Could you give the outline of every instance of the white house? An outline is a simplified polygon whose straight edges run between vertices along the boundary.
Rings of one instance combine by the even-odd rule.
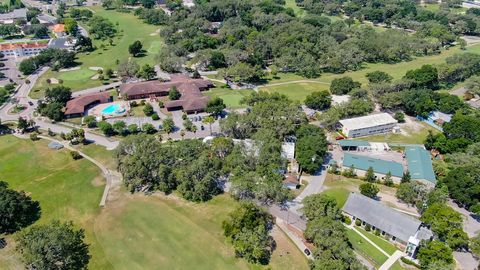
[[[341,120],[339,122],[342,127],[342,132],[345,136],[353,138],[391,132],[393,128],[397,125],[398,121],[393,118],[392,116],[387,113],[381,113],[379,114],[374,114],[366,116],[359,117]]]

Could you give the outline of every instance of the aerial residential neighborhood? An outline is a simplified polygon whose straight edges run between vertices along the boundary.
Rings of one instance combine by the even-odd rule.
[[[313,0],[10,0],[0,2],[0,269],[179,269],[368,270],[477,270],[480,266],[480,1],[347,0],[343,1]]]

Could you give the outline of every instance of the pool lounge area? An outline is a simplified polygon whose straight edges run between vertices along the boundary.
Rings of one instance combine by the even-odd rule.
[[[97,119],[100,118],[106,119],[111,118],[122,117],[128,115],[128,113],[130,109],[130,107],[128,103],[123,101],[116,101],[118,102],[107,103],[98,105],[93,108],[89,110],[88,114],[91,115],[95,116]]]

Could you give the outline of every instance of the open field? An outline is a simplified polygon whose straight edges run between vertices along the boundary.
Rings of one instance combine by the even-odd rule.
[[[74,91],[101,85],[103,83],[98,80],[91,80],[90,78],[95,75],[95,71],[89,70],[88,67],[99,67],[116,69],[117,65],[117,61],[121,61],[130,57],[128,50],[128,46],[137,40],[142,41],[145,56],[133,58],[140,66],[147,63],[154,66],[154,58],[161,48],[163,43],[158,33],[159,26],[148,25],[144,23],[131,13],[122,13],[112,10],[106,10],[97,6],[93,6],[88,9],[94,10],[95,14],[109,19],[112,23],[117,24],[118,31],[117,36],[113,38],[113,45],[109,45],[108,41],[93,40],[93,44],[97,47],[96,51],[77,54],[77,63],[78,61],[82,69],[65,72],[58,72],[50,71],[44,74],[38,81],[35,90],[40,89],[42,91],[32,92],[39,96],[43,96],[43,88],[46,87],[46,78],[55,78],[64,80],[64,85],[70,87]],[[103,44],[104,48],[100,48]]]
[[[254,91],[252,90],[236,90],[225,88],[220,87],[216,87],[209,90],[209,91],[204,92],[203,91],[204,95],[211,97],[210,98],[218,97],[222,98],[227,108],[233,109],[245,107],[240,104],[240,102],[243,97],[248,95]]]
[[[67,150],[54,151],[48,148],[46,141],[33,142],[29,140],[21,140],[10,135],[0,137],[0,179],[8,182],[12,188],[25,191],[31,194],[32,198],[40,202],[42,214],[39,223],[44,223],[54,219],[67,220],[73,220],[75,225],[85,229],[87,240],[90,245],[91,258],[90,269],[110,269],[110,264],[106,259],[102,249],[93,231],[94,218],[101,212],[98,204],[103,192],[104,181],[100,174],[100,170],[88,161],[83,159],[74,161]],[[9,248],[0,250],[0,264],[8,269],[15,269],[18,263],[15,254]]]
[[[228,195],[221,195],[206,203],[199,204],[189,203],[174,196],[166,197],[160,194],[151,196],[132,195],[120,189],[110,195],[111,200],[103,210],[98,206],[103,190],[104,181],[100,176],[100,170],[85,159],[74,161],[66,150],[53,151],[48,148],[46,141],[33,142],[29,140],[22,140],[9,135],[0,137],[0,179],[6,180],[13,188],[26,191],[36,200],[40,201],[42,211],[41,224],[53,219],[72,220],[77,226],[85,229],[92,257],[88,269],[266,269],[308,269],[307,260],[303,255],[283,233],[275,229],[272,234],[277,242],[277,247],[268,266],[249,265],[242,259],[235,258],[233,248],[222,235],[221,223],[237,203]],[[21,263],[14,251],[14,244],[9,237],[7,247],[0,250],[0,264],[2,269],[21,269]],[[115,168],[113,153],[94,145],[87,145],[78,147],[110,168]]]
[[[418,121],[414,123],[422,126],[422,129],[414,129],[403,125],[401,128],[409,134],[393,133],[381,134],[363,137],[357,139],[357,140],[377,142],[397,143],[410,144],[424,144],[426,138],[427,138],[429,131],[431,131],[435,134],[440,132],[438,130],[425,123]]]
[[[293,100],[298,101],[303,103],[306,97],[312,93],[318,91],[329,90],[329,84],[309,82],[303,82],[299,83],[291,84],[286,84],[261,88],[261,90],[265,90],[272,93],[275,92],[285,95]]]
[[[142,196],[129,196],[129,198],[123,198],[101,215],[96,221],[96,233],[104,248],[106,255],[112,263],[115,269],[154,269],[160,265],[166,269],[263,269],[263,267],[248,264],[243,261],[234,257],[233,249],[222,235],[221,222],[237,203],[227,195],[221,195],[204,204],[198,204],[188,203],[178,199],[161,196],[146,197]],[[308,269],[307,262],[303,255],[287,240],[280,233],[276,243],[281,244],[274,253],[269,267],[273,269]]]
[[[419,68],[423,65],[428,64],[443,64],[446,58],[457,53],[471,52],[474,53],[480,53],[480,43],[466,48],[466,50],[462,50],[458,47],[449,48],[448,50],[443,50],[441,54],[415,58],[410,61],[393,64],[379,63],[366,63],[362,69],[355,71],[346,72],[342,74],[324,73],[319,78],[311,79],[306,79],[297,75],[289,73],[280,73],[275,77],[269,76],[266,78],[268,82],[261,90],[286,94],[293,99],[303,102],[305,97],[312,92],[330,88],[328,84],[334,79],[345,76],[349,76],[365,85],[368,83],[365,75],[370,72],[380,70],[389,73],[395,80],[400,79],[405,75],[408,70]],[[313,82],[307,82],[312,81],[327,83],[323,85]],[[284,85],[275,85],[280,83]],[[284,84],[291,81],[292,83]],[[296,81],[304,81],[302,82],[294,82]]]
[[[365,257],[374,264],[377,268],[383,264],[388,258],[376,248],[364,239],[356,232],[351,229],[347,229],[347,235],[354,249]]]

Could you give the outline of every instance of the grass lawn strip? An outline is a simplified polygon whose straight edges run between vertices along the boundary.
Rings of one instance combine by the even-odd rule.
[[[356,226],[357,231],[358,231],[369,239],[386,252],[391,255],[396,251],[397,251],[397,248],[391,243],[384,239],[379,236],[377,236],[370,232],[365,231],[363,228],[357,227]]]
[[[376,248],[365,240],[360,234],[351,229],[347,229],[347,235],[349,240],[352,244],[353,248],[358,252],[364,256],[370,261],[378,268],[389,258],[381,252]]]

